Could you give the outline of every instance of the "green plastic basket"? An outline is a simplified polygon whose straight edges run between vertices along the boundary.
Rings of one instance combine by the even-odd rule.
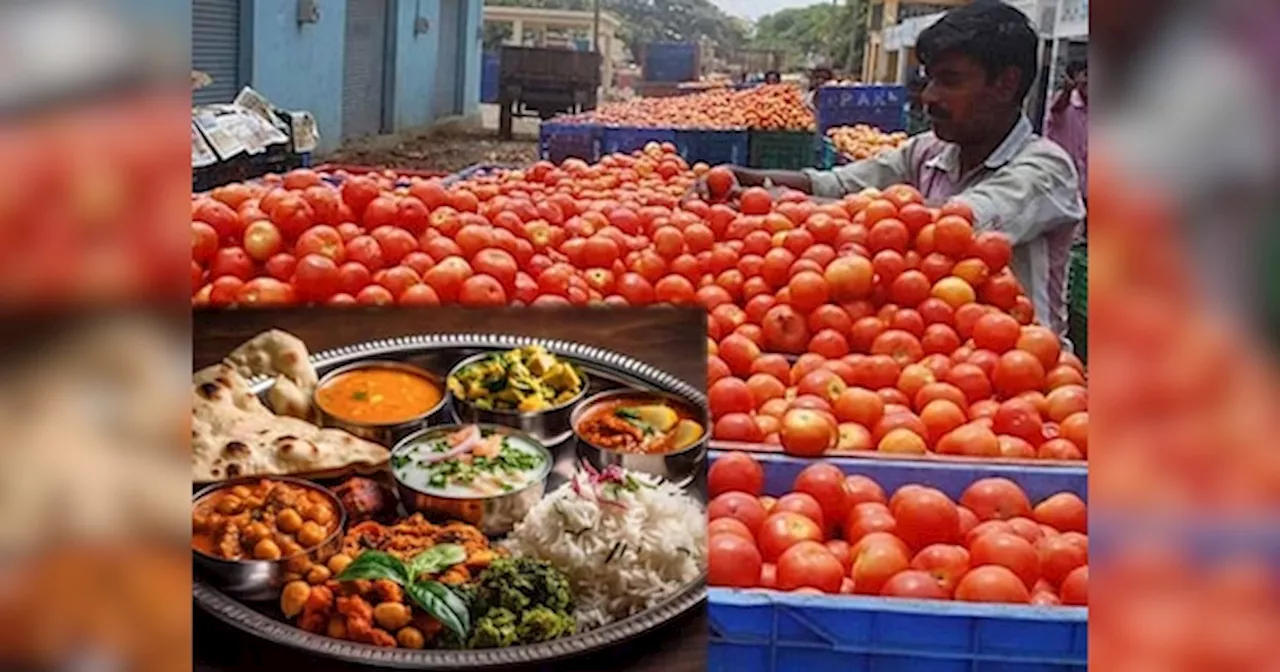
[[[1068,336],[1072,342],[1076,353],[1082,361],[1087,361],[1088,289],[1088,253],[1087,242],[1076,244],[1072,251],[1069,268],[1068,289]]]
[[[778,131],[751,131],[749,135],[748,166],[754,168],[780,170],[798,170],[803,168],[816,167],[818,163],[818,155],[813,134],[808,132]]]

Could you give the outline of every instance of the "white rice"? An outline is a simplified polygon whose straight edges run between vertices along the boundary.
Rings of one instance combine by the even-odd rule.
[[[595,498],[600,486],[591,484],[589,475],[581,473],[576,477],[582,496],[568,482],[540,501],[504,542],[513,553],[547,561],[565,573],[571,582],[576,603],[576,617],[580,630],[588,630],[632,615],[657,604],[697,578],[705,566],[706,515],[699,503],[673,484],[638,472],[625,472],[643,485],[634,493],[623,488],[607,487],[604,496],[623,505],[600,504]]]

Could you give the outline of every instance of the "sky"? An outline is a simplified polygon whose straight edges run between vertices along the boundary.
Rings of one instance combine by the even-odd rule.
[[[748,19],[753,21],[764,15],[783,9],[791,7],[806,7],[821,0],[712,0],[712,2],[731,15]]]

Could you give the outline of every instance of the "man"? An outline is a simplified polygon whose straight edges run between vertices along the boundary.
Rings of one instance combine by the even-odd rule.
[[[929,79],[921,95],[934,130],[915,136],[898,149],[830,171],[768,171],[734,168],[739,184],[750,187],[773,183],[822,197],[838,197],[870,187],[883,188],[899,182],[916,186],[932,207],[953,199],[964,202],[974,211],[976,229],[1003,231],[1015,245],[1012,268],[1034,305],[1039,321],[1062,335],[1067,323],[1066,285],[1071,245],[1076,225],[1085,216],[1073,160],[1058,145],[1035,135],[1021,108],[1036,74],[1038,39],[1024,14],[1007,4],[980,2],[950,11],[917,38],[917,53]]]
[[[780,72],[772,70],[765,73],[764,80],[764,84],[780,84],[782,80]]]
[[[1067,66],[1063,88],[1056,96],[1046,115],[1045,124],[1045,137],[1059,144],[1072,158],[1078,173],[1081,192],[1087,202],[1088,186],[1087,181],[1088,159],[1088,78],[1087,63],[1073,62]]]
[[[820,87],[834,80],[834,72],[830,67],[824,66],[820,66],[813,69],[810,76],[810,84],[808,92],[806,92],[804,100],[806,105],[811,109],[815,109],[817,92]]]

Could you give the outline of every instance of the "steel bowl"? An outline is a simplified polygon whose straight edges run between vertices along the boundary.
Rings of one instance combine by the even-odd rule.
[[[481,430],[521,439],[544,457],[543,466],[530,483],[523,488],[492,496],[456,497],[422,491],[405,483],[393,465],[392,472],[401,502],[409,512],[421,512],[429,518],[441,522],[457,520],[473,525],[489,536],[501,536],[511,531],[544,496],[548,477],[553,467],[554,457],[535,437],[507,426],[492,424],[477,424]],[[443,425],[419,431],[404,438],[392,450],[392,465],[397,456],[414,444],[435,440],[462,429],[463,425]]]
[[[400,439],[433,423],[447,422],[445,409],[448,397],[447,389],[440,377],[423,369],[403,362],[382,360],[365,360],[339,367],[329,372],[320,379],[313,394],[313,404],[320,416],[322,426],[342,429],[354,435],[389,447],[395,445]],[[437,385],[441,392],[441,399],[436,405],[419,415],[404,421],[380,424],[362,423],[336,416],[323,407],[318,401],[318,393],[330,381],[341,374],[369,368],[395,369],[420,376]]]
[[[455,419],[462,424],[484,424],[501,425],[516,429],[535,438],[545,445],[556,445],[572,436],[571,415],[575,407],[587,393],[589,382],[581,368],[567,360],[561,360],[575,368],[583,382],[582,390],[570,400],[557,406],[539,411],[528,412],[482,409],[476,407],[469,401],[457,398],[446,384],[446,390]],[[466,358],[453,367],[447,377],[452,378],[464,367],[492,356],[496,352],[485,352]]]
[[[277,476],[266,479],[286,482],[320,492],[334,505],[339,518],[337,528],[322,543],[299,554],[276,560],[243,559],[231,560],[210,555],[192,548],[194,564],[210,585],[237,599],[245,601],[266,601],[277,600],[285,584],[301,575],[314,564],[323,563],[339,551],[347,522],[347,513],[339,498],[330,490],[305,480],[291,477]],[[214,492],[240,485],[252,485],[264,477],[246,477],[218,483],[204,488],[193,494],[193,505]]]
[[[578,430],[580,420],[597,404],[620,398],[647,398],[660,399],[693,410],[696,418],[699,408],[680,396],[664,392],[648,392],[629,389],[618,389],[599,393],[585,400],[574,410],[570,420],[576,438],[579,457],[599,471],[611,465],[616,465],[628,470],[637,471],[659,476],[682,488],[692,483],[705,463],[710,432],[704,415],[702,419],[704,432],[701,438],[692,445],[678,452],[661,454],[647,454],[625,453],[595,445],[585,438]]]

